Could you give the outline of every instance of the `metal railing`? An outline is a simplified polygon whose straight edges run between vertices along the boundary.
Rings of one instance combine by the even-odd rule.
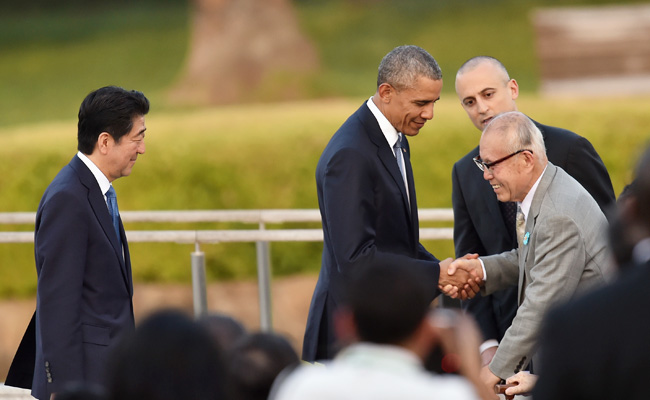
[[[260,328],[264,331],[272,331],[270,281],[270,242],[311,241],[323,241],[323,229],[267,229],[267,224],[298,223],[321,223],[319,209],[270,210],[208,210],[186,211],[122,211],[121,216],[124,223],[244,223],[257,224],[257,229],[227,229],[217,230],[201,229],[179,230],[128,230],[126,234],[129,242],[167,242],[185,244],[195,244],[195,251],[191,253],[194,314],[198,317],[207,311],[207,295],[205,271],[205,255],[200,249],[200,244],[208,244],[234,242],[256,242],[258,287],[260,314]],[[420,222],[453,222],[453,209],[420,209],[418,213]],[[35,220],[35,212],[0,213],[0,225],[24,225],[33,224]],[[420,228],[420,240],[446,240],[453,239],[453,228],[440,227],[438,228]],[[31,243],[34,239],[34,231],[0,232],[0,243]]]

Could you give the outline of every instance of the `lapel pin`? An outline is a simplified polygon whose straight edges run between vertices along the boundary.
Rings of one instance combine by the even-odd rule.
[[[529,238],[530,236],[530,232],[526,232],[524,236],[523,244],[526,245],[528,244]]]

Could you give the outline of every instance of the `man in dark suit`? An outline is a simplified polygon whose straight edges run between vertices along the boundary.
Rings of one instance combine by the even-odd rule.
[[[512,202],[504,203],[498,202],[490,185],[483,177],[472,160],[480,154],[477,146],[455,164],[452,171],[452,202],[454,213],[454,234],[455,252],[457,257],[470,253],[485,255],[498,254],[517,247],[514,221],[516,209]],[[479,56],[469,60],[458,70],[456,78],[456,92],[471,121],[481,132],[496,115],[517,110],[516,101],[519,91],[517,82],[509,77],[507,70],[499,61],[491,57]],[[601,159],[588,140],[570,131],[535,123],[543,136],[549,161],[564,170],[581,184],[592,196],[604,212],[616,201],[609,175]],[[517,310],[517,285],[485,297],[480,295],[462,304],[476,318],[485,340],[481,348],[483,364],[487,365],[495,354],[498,344],[511,324]]]
[[[149,109],[149,102],[142,93],[115,87],[103,87],[89,94],[80,105],[78,127],[78,153],[57,175],[44,193],[37,212],[35,227],[35,255],[38,278],[36,313],[14,360],[6,384],[25,387],[29,385],[23,373],[31,366],[33,373],[31,385],[32,395],[38,399],[48,400],[52,394],[73,383],[102,385],[108,356],[122,336],[134,328],[132,297],[133,289],[128,245],[118,210],[112,181],[130,174],[138,156],[145,152],[145,116]]]
[[[311,302],[303,346],[303,359],[307,361],[332,358],[339,346],[335,342],[332,315],[341,302],[341,282],[346,280],[352,272],[362,267],[371,267],[378,259],[403,268],[412,268],[424,271],[429,280],[432,298],[438,294],[438,279],[444,280],[450,259],[440,262],[419,243],[419,228],[416,197],[408,143],[405,136],[416,136],[428,120],[432,119],[434,103],[439,99],[442,86],[442,75],[437,62],[424,50],[416,46],[399,46],[385,56],[379,67],[376,93],[355,112],[336,132],[321,155],[316,171],[317,188],[324,235],[324,246],[321,271]]]
[[[595,291],[576,301],[554,309],[548,315],[542,328],[539,367],[535,368],[539,376],[533,395],[536,400],[589,399],[648,399],[648,386],[646,380],[650,373],[650,320],[644,314],[650,306],[650,297],[647,293],[647,283],[650,277],[650,147],[639,162],[632,198],[619,214],[626,228],[617,232],[632,233],[638,240],[632,251],[633,265],[627,267],[618,280],[611,285]]]

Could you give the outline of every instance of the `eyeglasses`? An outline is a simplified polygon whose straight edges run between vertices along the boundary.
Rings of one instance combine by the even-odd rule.
[[[492,162],[485,162],[481,160],[480,156],[473,157],[473,160],[479,169],[484,172],[486,169],[491,171],[491,168],[504,161],[505,161],[514,156],[525,151],[529,151],[532,155],[533,151],[526,149],[521,149],[511,154],[499,159]]]

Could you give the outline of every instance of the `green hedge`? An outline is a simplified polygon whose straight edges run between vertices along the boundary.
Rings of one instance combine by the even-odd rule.
[[[365,99],[351,100],[319,100],[293,103],[221,107],[181,112],[151,112],[147,117],[147,151],[139,159],[130,177],[115,182],[122,210],[318,208],[313,172],[320,153],[334,131]],[[520,110],[545,123],[572,129],[587,137],[600,153],[610,172],[617,193],[629,182],[633,165],[649,136],[650,116],[646,111],[647,99],[549,100],[525,94],[518,102]],[[75,153],[75,119],[60,123],[40,124],[0,129],[0,188],[0,211],[34,211],[45,188],[57,172]],[[411,143],[413,164],[420,208],[451,207],[451,187],[450,176],[452,164],[477,144],[479,135],[454,97],[448,97],[437,103],[434,118]],[[134,278],[140,281],[175,281],[190,282],[189,253],[194,250],[192,245],[133,243],[132,248]],[[2,244],[0,250],[0,295],[30,295],[36,287],[32,246]],[[253,244],[216,244],[201,247],[206,253],[209,279],[235,279],[255,276],[255,249]],[[273,243],[272,248],[272,264],[275,275],[319,271],[322,243]],[[251,226],[206,223],[197,225],[182,224],[174,225],[130,224],[126,229],[185,229],[197,226],[204,229],[242,228]],[[452,256],[453,248],[450,241],[424,243],[438,257]],[[9,226],[2,230],[32,230],[31,226]],[[318,227],[320,224],[292,225],[286,227]]]
[[[541,122],[572,129],[590,139],[609,168],[617,193],[630,178],[630,169],[649,135],[648,99],[559,100],[541,99],[534,95],[538,83],[530,12],[539,5],[611,4],[607,1],[478,0],[312,1],[295,1],[301,25],[318,50],[323,67],[307,82],[305,91],[311,99],[303,102],[236,105],[201,109],[174,109],[166,103],[166,91],[180,74],[190,36],[188,3],[172,0],[161,2],[116,2],[104,7],[27,11],[19,8],[0,17],[0,211],[35,211],[46,185],[75,152],[76,116],[80,101],[89,91],[109,83],[143,90],[153,103],[148,119],[147,152],[138,162],[131,177],[116,182],[122,210],[301,208],[317,208],[314,168],[321,151],[336,128],[374,91],[377,63],[392,47],[406,43],[418,44],[429,50],[440,62],[445,79],[444,95],[436,107],[436,116],[411,143],[420,208],[450,207],[450,173],[453,162],[477,144],[479,134],[464,114],[452,89],[455,70],[468,58],[478,54],[490,54],[502,59],[523,90],[519,108]],[[190,281],[189,256],[193,246],[173,244],[132,244],[134,275],[138,281]],[[0,249],[0,296],[32,295],[36,287],[32,245],[1,244]],[[254,276],[255,256],[253,244],[205,245],[209,279],[235,279]],[[272,262],[275,275],[319,270],[321,243],[273,243]],[[451,256],[454,249],[449,241],[424,243],[439,257]],[[191,226],[137,224],[127,229],[186,228]],[[243,227],[239,225],[201,224],[206,229]],[[32,226],[1,226],[0,230],[31,230]]]

